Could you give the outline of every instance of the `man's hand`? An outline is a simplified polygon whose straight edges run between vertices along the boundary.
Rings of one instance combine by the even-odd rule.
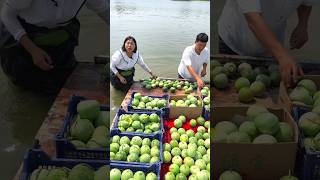
[[[50,57],[45,51],[38,47],[34,47],[32,50],[31,54],[33,62],[33,63],[41,69],[45,71],[48,71],[52,69],[53,68],[52,61]]]
[[[300,66],[296,63],[295,59],[288,53],[282,57],[278,59],[281,73],[282,79],[285,83],[288,88],[298,81],[298,77],[304,75],[303,71]]]
[[[297,26],[293,31],[290,38],[290,43],[291,49],[300,49],[308,40],[308,33],[306,28],[302,26]]]
[[[201,78],[197,78],[196,80],[198,85],[198,88],[201,89],[204,87],[204,83]]]
[[[201,77],[204,77],[206,74],[206,69],[202,69],[201,73]]]
[[[152,79],[156,79],[158,77],[155,75],[151,72],[149,72],[152,78]]]

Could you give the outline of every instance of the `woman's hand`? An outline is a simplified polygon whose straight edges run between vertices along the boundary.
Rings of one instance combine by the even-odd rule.
[[[119,75],[118,77],[121,83],[123,84],[127,84],[127,82],[125,78],[123,76]]]
[[[38,47],[34,47],[31,52],[32,59],[34,64],[40,68],[41,69],[45,71],[49,71],[49,70],[53,69],[52,61],[50,57],[45,51]]]

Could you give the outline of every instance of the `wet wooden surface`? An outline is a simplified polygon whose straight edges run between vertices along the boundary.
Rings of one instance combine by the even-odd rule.
[[[71,96],[74,95],[83,96],[89,99],[94,99],[98,100],[102,104],[109,105],[109,90],[106,85],[110,83],[105,83],[102,77],[102,73],[104,65],[103,64],[83,63],[79,63],[75,70],[70,76],[64,86],[61,90],[57,96],[37,134],[35,139],[39,140],[41,147],[46,153],[52,157],[56,156],[55,155],[55,146],[54,139],[55,135],[59,132],[61,125],[62,127],[64,117],[66,113],[68,104]],[[22,164],[14,178],[14,180],[18,180],[20,176],[22,169]]]

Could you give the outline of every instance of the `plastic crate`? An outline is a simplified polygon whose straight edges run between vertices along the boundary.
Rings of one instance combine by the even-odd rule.
[[[300,180],[319,180],[320,178],[320,151],[316,151],[309,149],[305,148],[303,140],[304,139],[304,135],[302,131],[300,129],[299,138],[299,145],[298,149],[297,158],[296,168],[299,174],[299,176]],[[304,107],[293,107],[292,116],[293,114],[294,119],[297,123],[302,115],[306,113],[311,111],[310,108]]]
[[[55,139],[57,156],[59,158],[83,159],[109,159],[109,150],[106,148],[93,149],[85,148],[76,148],[71,142],[68,138],[68,135],[71,127],[77,114],[77,109],[76,111],[77,104],[81,101],[85,100],[86,98],[78,96],[72,96],[70,101],[63,125],[60,131],[56,137]],[[110,111],[110,107],[101,106],[101,110],[104,111]]]
[[[50,159],[50,157],[42,151],[38,149],[32,149],[28,150],[24,158],[23,171],[20,180],[28,180],[33,171],[39,167],[40,166],[44,168],[62,167],[66,167],[70,169],[76,165],[82,163],[88,164],[89,165],[96,170],[104,165],[108,165],[110,163],[106,160],[86,160],[66,159],[58,159],[54,158]]]
[[[128,164],[132,164],[138,166],[144,166],[152,164],[160,163],[160,165],[163,161],[163,146],[162,141],[163,135],[161,134],[144,134],[138,137],[144,138],[148,138],[152,141],[154,139],[155,139],[159,140],[160,144],[160,149],[159,147],[160,153],[159,162],[153,163],[148,163],[132,162],[122,161],[110,160],[111,163]],[[110,138],[110,143],[113,136],[117,135],[121,137],[126,136],[131,140],[132,137],[137,136],[136,134],[131,134],[129,133],[125,135],[122,133],[117,132],[115,131],[111,131]]]
[[[139,166],[131,164],[126,164],[114,163],[110,163],[110,170],[113,170],[111,169],[116,168],[122,171],[126,169],[130,169],[134,173],[138,171],[141,171],[147,174],[148,173],[152,172],[156,174],[158,178],[158,180],[160,180],[160,171],[161,165],[158,163],[147,165],[143,165]]]
[[[158,98],[165,99],[167,103],[166,107],[164,108],[159,109],[163,111],[163,115],[164,117],[168,117],[169,115],[169,95],[166,94],[162,96],[158,96],[144,95],[141,96],[147,96],[153,98]],[[149,111],[154,112],[159,110],[147,109],[136,109],[131,106],[133,105],[131,105],[134,98],[134,94],[138,92],[133,92],[131,96],[131,98],[128,105],[128,111],[139,111],[137,112],[141,111],[144,112]]]
[[[151,135],[154,134],[163,134],[164,130],[163,123],[163,112],[159,110],[159,111],[152,112],[148,111],[142,112],[126,112],[125,110],[121,109],[119,109],[113,120],[114,124],[113,129],[112,127],[111,131],[115,131],[122,134],[126,135],[131,134],[135,134],[137,136],[141,136],[146,134],[147,133],[135,132],[121,132],[118,127],[119,119],[119,117],[123,114],[146,114],[151,115],[149,114],[156,113],[160,118],[160,132],[156,133],[150,133]]]

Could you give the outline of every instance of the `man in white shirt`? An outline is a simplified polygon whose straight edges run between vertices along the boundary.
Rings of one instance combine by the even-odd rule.
[[[16,84],[29,89],[38,90],[56,86],[53,91],[58,91],[61,85],[74,68],[76,63],[74,56],[74,49],[78,44],[78,39],[80,27],[80,22],[76,19],[77,15],[84,5],[96,12],[107,24],[109,21],[109,12],[108,1],[104,0],[20,0],[6,0],[1,11],[2,29],[0,29],[1,38],[0,43],[0,52],[1,64],[4,71],[10,78]],[[36,87],[48,83],[45,87]]]
[[[197,82],[199,88],[203,88],[204,84],[201,78],[205,76],[206,75],[206,71],[207,65],[209,62],[209,51],[207,47],[206,49],[206,45],[208,41],[208,37],[205,33],[201,33],[197,35],[196,40],[194,45],[186,47],[182,55],[181,61],[179,66],[178,68],[178,72],[179,78],[190,79]]]
[[[297,63],[295,59],[284,46],[285,31],[287,19],[296,11],[297,11],[299,21],[296,27],[292,33],[290,41],[291,49],[300,49],[308,40],[307,26],[312,6],[313,0],[227,0],[218,22],[218,30],[220,41],[220,53],[264,57],[269,57],[273,56],[279,62],[282,78],[288,86],[297,81],[297,77],[304,74],[302,70]]]

